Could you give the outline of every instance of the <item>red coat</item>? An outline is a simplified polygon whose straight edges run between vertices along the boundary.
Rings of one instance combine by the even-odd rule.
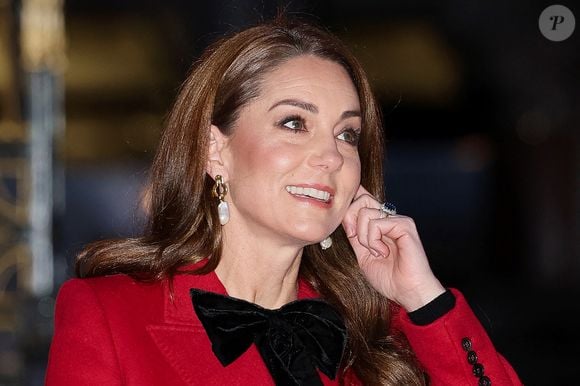
[[[54,335],[50,351],[46,376],[46,386],[121,385],[130,386],[165,385],[273,385],[272,380],[255,346],[251,348],[229,366],[223,368],[211,350],[211,344],[193,309],[189,289],[193,287],[226,295],[225,289],[213,272],[207,275],[176,275],[174,282],[174,303],[170,298],[167,281],[149,284],[136,282],[125,275],[118,275],[87,279],[71,279],[63,285],[57,298]],[[482,327],[459,292],[454,291],[457,301],[455,308],[437,321],[425,327],[414,326],[403,311],[399,315],[397,325],[407,336],[413,349],[431,377],[431,385],[477,385],[477,379],[473,374],[461,344],[462,338],[469,337],[486,374],[495,385],[517,385],[521,384],[508,363],[497,353]],[[299,298],[317,297],[316,293],[305,283],[300,283]],[[337,385],[338,381],[332,381],[320,372],[324,385]],[[346,384],[360,384],[352,375]]]

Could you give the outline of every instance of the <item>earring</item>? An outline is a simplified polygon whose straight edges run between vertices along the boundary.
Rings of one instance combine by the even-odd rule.
[[[213,196],[219,199],[218,210],[218,215],[220,223],[223,226],[228,222],[230,217],[228,203],[223,199],[228,192],[227,186],[224,183],[221,175],[216,175],[215,180],[215,184],[212,190],[212,196]]]
[[[331,247],[333,242],[331,237],[329,235],[328,237],[321,241],[320,244],[321,248],[324,250],[325,250]]]

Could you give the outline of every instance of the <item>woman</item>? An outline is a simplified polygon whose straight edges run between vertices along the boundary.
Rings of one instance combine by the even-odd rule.
[[[46,380],[48,385],[255,385],[279,384],[416,385],[521,384],[510,366],[497,352],[458,290],[446,290],[431,271],[412,220],[383,205],[382,156],[382,128],[378,111],[362,67],[336,38],[313,26],[296,22],[278,21],[247,29],[208,48],[185,82],[167,122],[151,171],[148,229],[142,238],[95,242],[81,253],[76,264],[78,279],[69,280],[60,290]]]

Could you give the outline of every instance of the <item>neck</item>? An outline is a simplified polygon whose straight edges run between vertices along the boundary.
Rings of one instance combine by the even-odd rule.
[[[247,237],[247,232],[242,238],[224,231],[222,256],[215,272],[230,296],[249,301],[265,308],[274,309],[278,308],[297,298],[297,285],[298,275],[302,254],[302,248],[295,246],[285,246],[270,240]]]

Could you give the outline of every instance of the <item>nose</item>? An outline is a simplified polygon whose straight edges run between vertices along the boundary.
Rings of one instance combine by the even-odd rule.
[[[340,169],[344,162],[344,159],[337,146],[336,138],[332,135],[321,135],[316,138],[312,138],[311,143],[312,147],[309,159],[309,164],[313,167],[323,169],[328,172],[331,172]]]

